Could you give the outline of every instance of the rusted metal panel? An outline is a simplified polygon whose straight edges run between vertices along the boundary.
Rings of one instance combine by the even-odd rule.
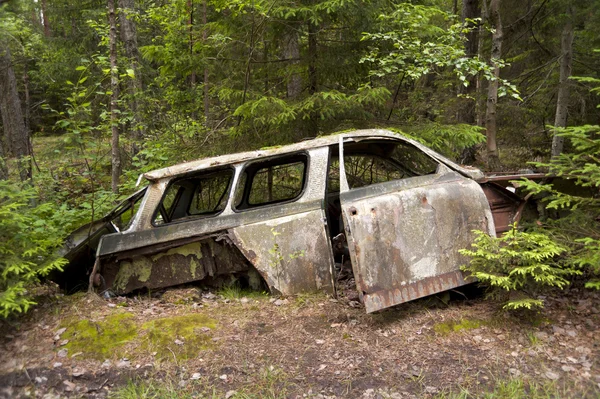
[[[522,205],[524,205],[525,201],[515,194],[501,186],[491,182],[480,184],[487,199],[494,219],[495,231],[497,234],[501,234],[509,230],[512,223],[517,222],[522,210]]]
[[[438,276],[428,277],[415,282],[406,284],[398,288],[394,288],[370,293],[364,297],[365,308],[368,313],[420,298],[451,289],[467,284],[461,271],[452,271]]]
[[[331,248],[324,225],[324,212],[320,209],[312,211],[242,226],[231,229],[233,240],[246,257],[261,274],[272,291],[287,295],[321,290],[330,293],[334,292],[332,268],[333,264]]]
[[[102,260],[99,273],[102,277],[103,283],[102,289],[108,289],[115,294],[124,294],[137,289],[145,288],[150,289],[167,287],[184,283],[201,280],[211,277],[245,271],[249,270],[249,263],[224,233],[202,239],[190,240],[183,242],[172,243],[170,247],[163,245],[149,247],[107,258]]]
[[[473,229],[483,230],[494,234],[494,225],[487,201],[478,183],[450,171],[441,175],[432,175],[402,180],[402,185],[397,182],[384,183],[361,189],[357,189],[341,194],[344,221],[349,238],[349,246],[357,288],[363,295],[365,304],[369,303],[367,311],[371,312],[415,298],[426,292],[432,294],[464,284],[462,279],[447,279],[460,273],[459,267],[467,261],[457,250],[469,247],[474,237]]]

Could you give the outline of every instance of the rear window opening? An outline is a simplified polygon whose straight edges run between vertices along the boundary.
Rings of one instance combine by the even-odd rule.
[[[306,154],[296,154],[292,156],[280,158],[263,162],[251,163],[243,171],[236,189],[234,206],[236,210],[241,210],[274,204],[294,201],[301,196],[306,185],[306,180],[308,160]]]
[[[224,211],[229,197],[230,188],[233,177],[233,169],[229,168],[214,171],[210,171],[176,180],[169,185],[153,219],[153,225],[160,225],[178,221],[203,217],[208,217],[217,215]]]

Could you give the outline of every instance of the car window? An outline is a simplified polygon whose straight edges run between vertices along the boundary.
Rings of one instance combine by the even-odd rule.
[[[351,189],[396,180],[436,173],[438,163],[416,147],[406,143],[385,141],[387,142],[368,142],[348,143],[344,144],[344,163],[347,181]],[[339,191],[339,160],[336,155],[333,155],[330,163],[328,188],[329,192]]]
[[[172,222],[188,218],[211,216],[218,214],[224,210],[227,203],[230,185],[233,175],[233,169],[222,170],[206,172],[181,179],[175,181],[169,185],[154,217],[153,222],[156,225]]]
[[[306,155],[302,154],[264,162],[251,164],[246,167],[240,179],[235,196],[235,208],[242,209],[288,201],[295,199],[302,193],[305,185],[305,180],[307,160]]]

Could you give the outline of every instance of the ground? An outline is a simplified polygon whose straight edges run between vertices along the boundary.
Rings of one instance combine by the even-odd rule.
[[[106,300],[92,294],[50,295],[26,316],[2,325],[0,355],[0,397],[183,398],[430,398],[600,397],[600,294],[576,289],[545,298],[546,308],[539,314],[515,315],[499,310],[498,303],[486,300],[480,295],[466,299],[454,292],[403,304],[382,312],[368,315],[356,302],[316,295],[283,298],[231,289],[212,292],[188,286],[157,293]]]

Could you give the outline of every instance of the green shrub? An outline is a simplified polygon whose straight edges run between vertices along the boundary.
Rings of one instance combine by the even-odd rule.
[[[9,181],[0,181],[0,315],[5,318],[12,314],[25,312],[34,302],[29,288],[39,282],[39,278],[46,275],[55,269],[60,269],[67,261],[53,255],[56,247],[62,243],[63,236],[62,231],[56,224],[50,221],[53,217],[56,204],[52,203],[46,203],[33,207],[29,206],[37,197],[36,191],[29,186]]]
[[[538,232],[529,232],[519,231],[514,224],[512,229],[499,238],[489,236],[481,231],[476,231],[477,235],[471,249],[461,249],[460,253],[471,258],[470,264],[460,267],[463,271],[468,272],[470,276],[489,286],[492,295],[496,297],[507,296],[504,305],[504,309],[511,309],[543,307],[543,301],[537,297],[544,288],[551,287],[563,288],[569,284],[569,277],[581,273],[577,268],[564,262],[561,256],[568,251],[566,247],[557,243],[548,235]]]
[[[570,150],[546,163],[535,163],[536,167],[546,168],[551,176],[567,178],[580,188],[575,192],[566,193],[554,184],[547,184],[526,180],[518,182],[524,189],[535,194],[542,195],[547,209],[560,211],[564,214],[557,220],[545,220],[544,225],[546,234],[552,235],[556,241],[569,248],[570,254],[568,261],[574,266],[581,268],[587,277],[586,287],[600,289],[600,225],[597,220],[600,213],[600,200],[599,196],[600,180],[600,125],[587,125],[560,129],[555,129],[557,134],[564,137]]]

